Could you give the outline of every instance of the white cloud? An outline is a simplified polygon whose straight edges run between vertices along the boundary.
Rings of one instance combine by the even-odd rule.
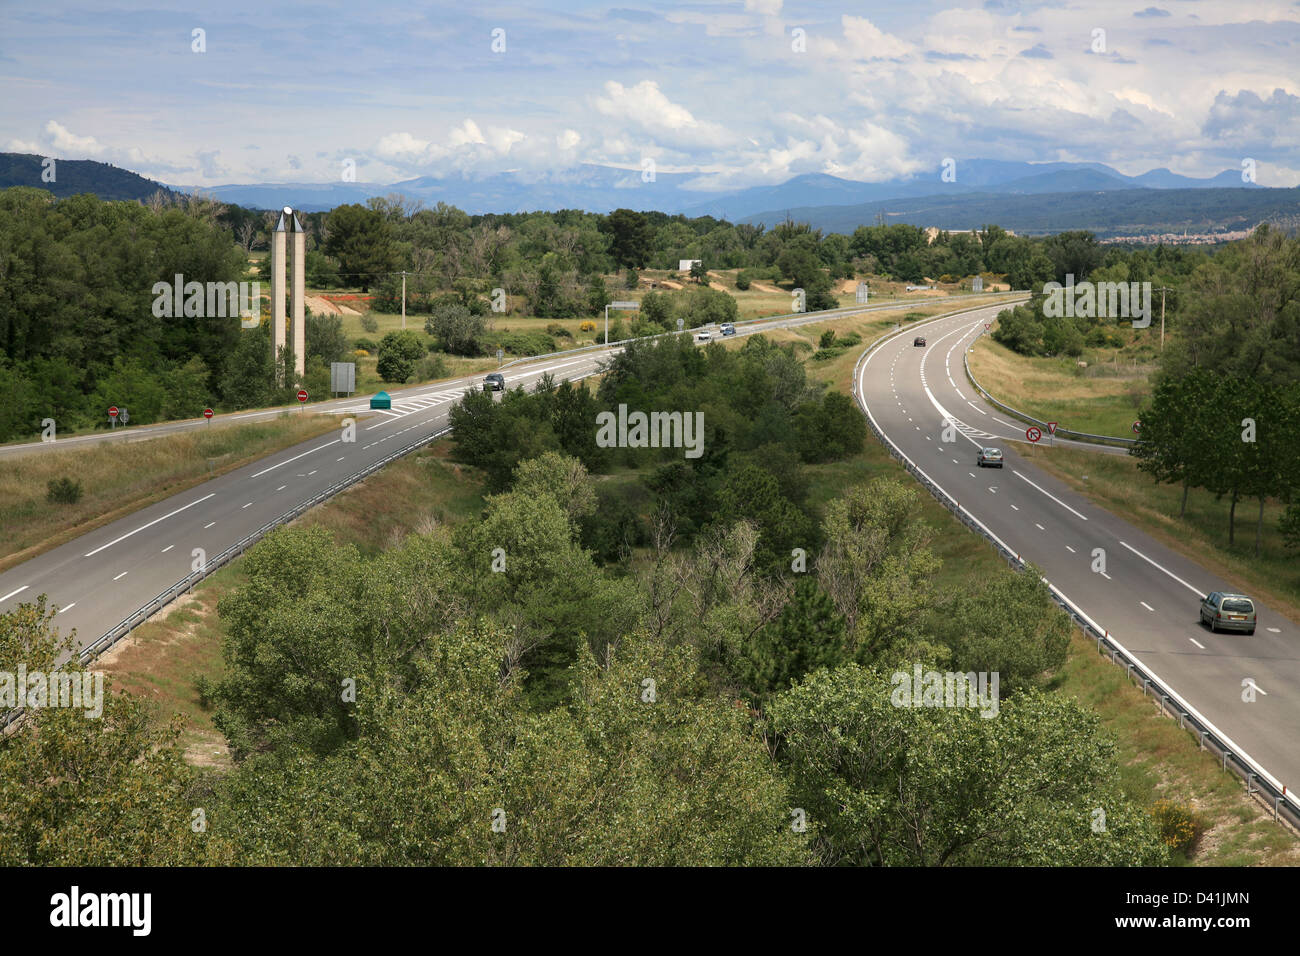
[[[904,56],[912,52],[915,47],[892,35],[885,33],[864,17],[842,15],[841,22],[845,41],[848,46],[848,56],[864,59],[889,59]]]

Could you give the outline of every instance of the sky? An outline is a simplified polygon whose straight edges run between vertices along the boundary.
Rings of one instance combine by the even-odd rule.
[[[1103,162],[1130,176],[1161,167],[1190,176],[1211,176],[1252,159],[1261,186],[1300,185],[1300,0],[1195,0],[1120,2],[849,3],[754,0],[699,2],[428,3],[381,0],[304,3],[245,2],[120,4],[0,1],[0,150],[112,163],[173,185],[348,181],[391,183],[418,176],[482,176],[510,170],[526,179],[559,178],[587,163],[694,174],[689,183],[700,190],[776,184],[805,172],[873,182],[937,170],[946,158],[989,160]]]

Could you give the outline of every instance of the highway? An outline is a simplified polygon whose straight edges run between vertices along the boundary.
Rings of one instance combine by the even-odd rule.
[[[61,631],[76,630],[79,648],[92,642],[196,570],[196,560],[214,557],[285,513],[414,441],[446,429],[450,408],[469,388],[481,385],[481,374],[453,380],[391,391],[392,411],[370,411],[367,399],[351,398],[319,403],[302,412],[332,414],[355,420],[355,442],[344,442],[342,428],[241,467],[119,519],[0,573],[0,613],[47,593]],[[543,374],[575,380],[600,372],[602,363],[619,348],[601,349],[519,363],[502,368],[508,388],[533,385]],[[772,329],[827,321],[833,314],[809,313],[737,325],[737,337]],[[889,302],[852,309],[837,315],[895,309],[908,303]],[[10,449],[39,454],[53,446],[36,442]],[[162,426],[149,434],[167,434],[173,427]],[[257,416],[282,414],[277,410]]]
[[[876,425],[905,455],[1020,556],[1039,567],[1048,580],[1284,784],[1300,787],[1300,651],[1297,625],[1256,599],[1258,626],[1255,635],[1212,633],[1199,622],[1199,602],[1208,591],[1237,589],[1091,502],[1027,461],[1015,450],[1026,443],[1025,428],[984,403],[965,378],[961,356],[997,313],[996,307],[918,325],[928,344],[917,348],[910,333],[882,344],[861,366],[854,386]],[[978,447],[991,444],[1003,449],[1006,461],[1001,469],[976,467]],[[1246,680],[1256,686],[1254,703],[1242,700]],[[944,442],[944,422],[955,422],[954,441]],[[980,381],[996,396],[996,381]],[[1104,556],[1104,567],[1096,563],[1097,548]]]

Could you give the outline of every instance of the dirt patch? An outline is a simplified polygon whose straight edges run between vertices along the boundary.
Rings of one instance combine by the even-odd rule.
[[[757,281],[751,281],[751,289],[761,292],[773,294],[783,295],[787,294],[786,291],[770,284]]]
[[[348,306],[338,304],[323,296],[305,296],[305,304],[314,313],[328,315],[361,315],[358,311]]]

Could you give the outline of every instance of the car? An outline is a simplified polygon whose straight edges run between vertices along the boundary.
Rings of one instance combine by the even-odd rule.
[[[722,336],[731,336],[736,334],[735,326],[731,323],[723,323],[720,328]]]
[[[702,330],[697,332],[695,337],[697,341],[710,341],[712,336],[708,330]]]
[[[914,338],[914,347],[926,347],[926,338],[922,336],[918,336]]]
[[[1003,468],[1003,453],[1000,449],[993,447],[981,448],[977,456],[977,465],[981,467],[992,467]]]
[[[1213,633],[1220,630],[1240,631],[1250,635],[1255,633],[1256,623],[1256,610],[1252,600],[1247,596],[1235,593],[1212,592],[1203,599],[1200,608],[1200,618]]]
[[[483,388],[484,391],[500,391],[505,389],[505,383],[504,376],[499,373],[490,373],[484,377]]]

